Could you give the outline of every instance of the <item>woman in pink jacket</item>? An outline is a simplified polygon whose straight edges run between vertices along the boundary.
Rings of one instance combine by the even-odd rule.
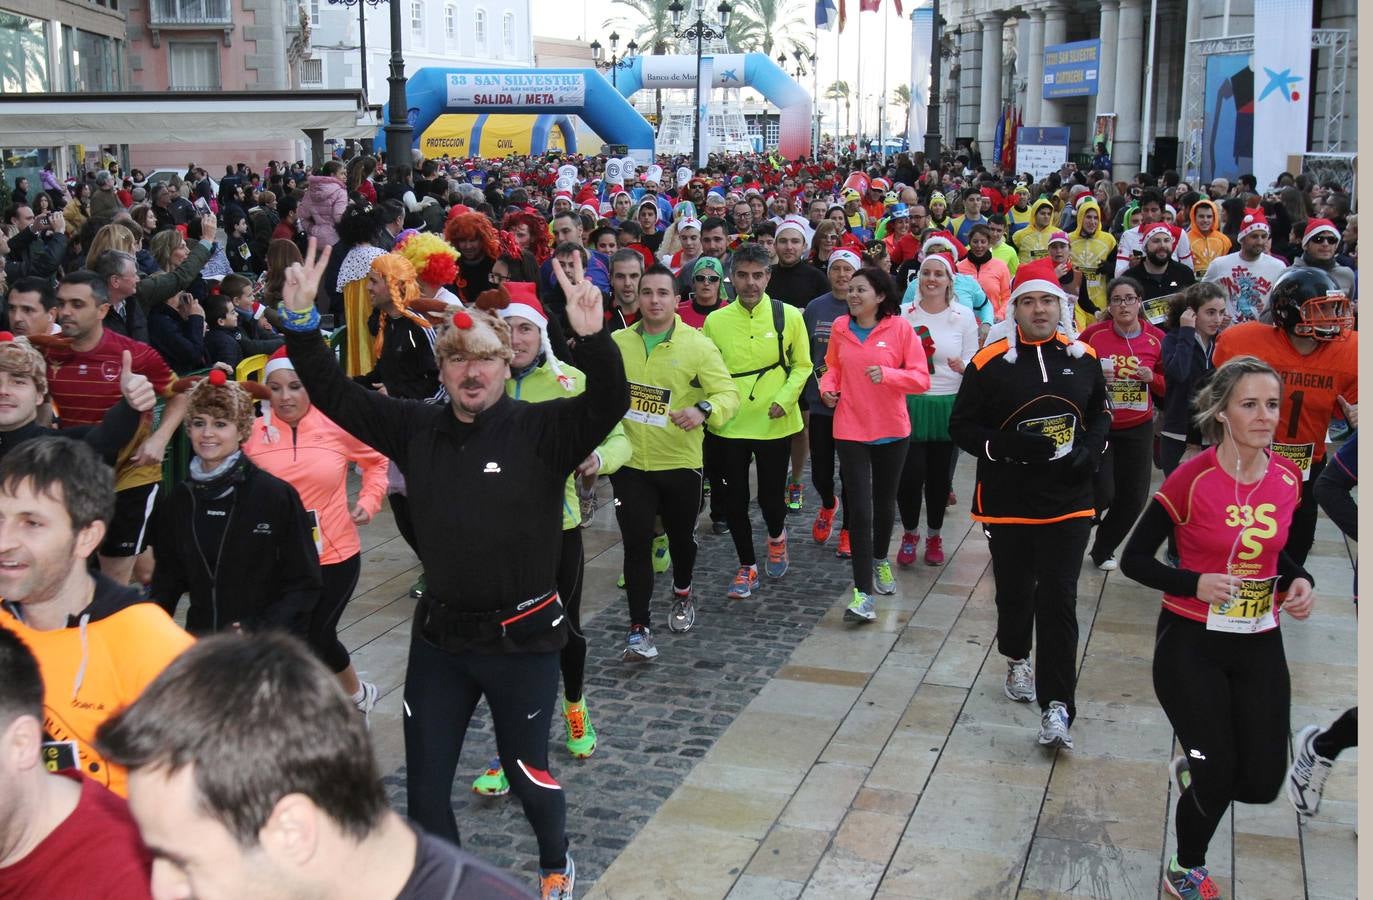
[[[822,402],[835,409],[833,431],[849,508],[851,543],[855,590],[844,616],[847,621],[870,622],[876,619],[872,593],[894,594],[895,580],[887,557],[894,523],[896,493],[911,433],[905,395],[925,392],[930,382],[928,353],[917,333],[899,316],[900,296],[889,275],[873,267],[864,267],[851,277],[847,301],[850,314],[834,320],[820,387]]]
[[[339,240],[337,226],[347,206],[348,194],[346,185],[344,163],[331,159],[322,166],[321,174],[308,176],[306,193],[297,206],[299,227],[310,237],[314,237],[321,246],[334,246]]]
[[[360,575],[360,542],[356,526],[368,523],[380,508],[386,489],[389,463],[384,456],[358,441],[313,407],[283,347],[268,362],[263,374],[271,395],[271,414],[257,419],[244,450],[257,466],[294,486],[313,523],[323,582],[319,603],[310,614],[308,640],[313,650],[337,676],[342,686],[365,716],[375,703],[379,693],[375,684],[360,681],[346,649],[337,637],[337,625]],[[356,504],[349,504],[346,479],[352,462],[362,470],[362,485]]]

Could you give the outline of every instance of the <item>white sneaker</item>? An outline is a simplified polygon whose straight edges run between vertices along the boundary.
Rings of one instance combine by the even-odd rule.
[[[1008,670],[1004,686],[1005,693],[1008,698],[1017,702],[1032,702],[1036,699],[1035,686],[1032,668],[1028,659],[1007,661]]]
[[[1069,732],[1069,716],[1065,704],[1060,701],[1051,701],[1048,709],[1043,712],[1038,740],[1039,745],[1054,747],[1060,747],[1064,749],[1073,749],[1073,740]]]
[[[1101,571],[1110,572],[1118,569],[1118,562],[1114,556],[1111,556],[1099,563],[1096,567]]]
[[[373,683],[359,680],[362,697],[354,699],[355,705],[364,716],[365,721],[369,720],[370,711],[374,708],[379,696],[378,687]]]
[[[1325,783],[1333,767],[1333,761],[1316,754],[1313,745],[1314,738],[1323,730],[1317,725],[1308,725],[1298,734],[1294,743],[1294,759],[1288,771],[1286,781],[1288,798],[1297,812],[1303,816],[1312,816],[1317,812]]]

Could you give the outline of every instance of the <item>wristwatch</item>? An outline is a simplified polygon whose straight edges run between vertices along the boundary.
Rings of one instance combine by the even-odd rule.
[[[713,410],[712,404],[709,401],[703,400],[695,404],[696,408],[701,411],[706,419],[709,419]]]

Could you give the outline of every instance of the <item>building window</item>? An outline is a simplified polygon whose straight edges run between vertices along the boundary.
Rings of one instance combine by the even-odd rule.
[[[219,44],[214,42],[168,42],[169,64],[169,90],[219,90],[221,86],[220,75]]]
[[[317,27],[320,23],[320,0],[310,0],[309,5],[310,24]]]
[[[445,7],[445,30],[446,36],[450,39],[454,38],[456,34],[456,8],[451,5]]]
[[[515,15],[511,12],[506,12],[503,17],[502,28],[502,39],[504,54],[508,57],[514,55],[515,23]]]
[[[422,33],[424,21],[424,10],[422,2],[411,2],[410,7],[411,30],[416,34]]]
[[[120,42],[105,36],[63,25],[63,45],[66,49],[65,60],[68,89],[75,92],[102,91],[118,90],[122,88],[121,73]]]
[[[323,74],[322,59],[316,58],[301,60],[301,67],[300,82],[303,87],[318,87],[324,84]]]
[[[477,9],[474,14],[473,34],[476,47],[480,50],[484,50],[486,45],[486,12],[482,9]]]
[[[33,92],[46,92],[51,90],[48,66],[48,43],[43,21],[9,12],[0,12],[0,93],[9,94]]]

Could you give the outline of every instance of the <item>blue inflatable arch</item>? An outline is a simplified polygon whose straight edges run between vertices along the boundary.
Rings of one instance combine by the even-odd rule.
[[[444,114],[536,114],[551,122],[544,114],[576,114],[607,143],[627,145],[630,155],[649,161],[654,158],[654,135],[652,127],[601,74],[592,68],[519,69],[425,67],[407,79],[407,117],[414,131],[414,146],[418,147],[421,135],[435,119]],[[557,122],[567,139],[572,123]],[[382,121],[387,121],[388,110],[383,106]],[[384,131],[378,133],[378,141],[384,141]],[[575,138],[567,146],[575,146]]]

